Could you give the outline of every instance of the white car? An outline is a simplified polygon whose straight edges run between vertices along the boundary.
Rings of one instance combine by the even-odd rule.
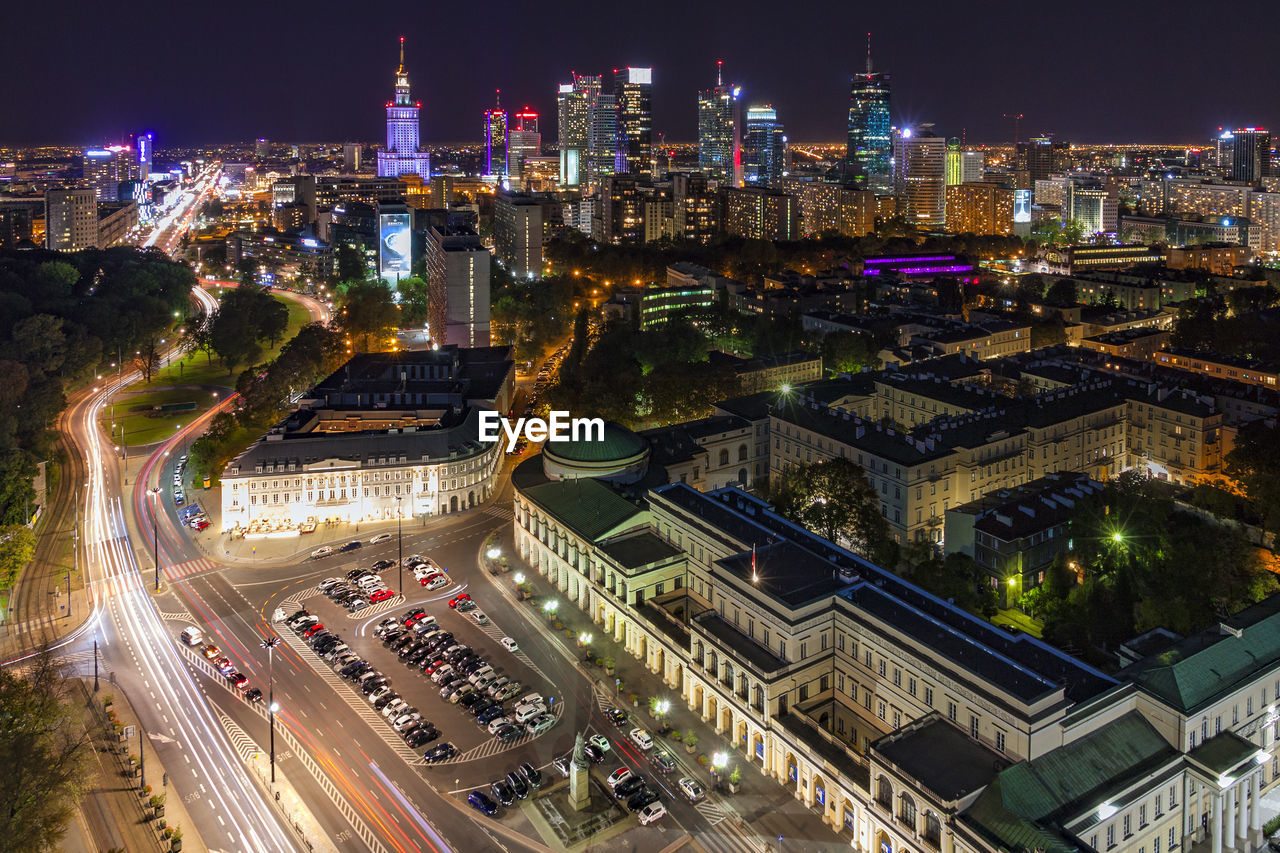
[[[387,720],[395,719],[404,712],[408,711],[409,707],[408,703],[402,699],[396,699],[382,709],[382,714]]]
[[[499,641],[503,648],[512,653],[518,652],[518,643],[512,638],[508,637],[504,637]]]
[[[480,626],[484,626],[489,624],[489,620],[486,614],[481,611],[477,610],[471,614],[471,618]]]
[[[594,735],[588,738],[588,742],[592,744],[603,753],[611,752],[611,744],[607,737],[600,735]]]
[[[504,726],[505,726],[514,722],[510,717],[502,716],[491,721],[487,727],[489,734],[493,735]]]
[[[525,724],[542,714],[547,712],[547,706],[540,704],[518,706],[514,713],[515,721],[521,724]]]
[[[422,719],[419,713],[413,712],[411,713],[405,713],[395,718],[392,724],[393,728],[398,732],[402,732]]]
[[[448,577],[442,574],[437,574],[430,577],[425,586],[427,590],[434,590],[449,585],[449,581]]]
[[[329,556],[334,553],[334,549],[329,546],[321,546],[311,552],[311,558],[316,559]]]
[[[666,810],[664,805],[660,801],[656,801],[641,809],[637,813],[638,818],[641,825],[647,825],[652,824],[666,815]]]
[[[652,736],[640,728],[635,728],[629,733],[629,737],[636,746],[643,751],[648,751],[653,747],[654,743]]]
[[[369,541],[370,544],[377,544],[391,540],[394,536],[389,533],[383,533],[373,536]]]
[[[545,704],[543,697],[537,693],[529,693],[517,701],[515,705],[516,710],[529,705],[541,705]]]
[[[607,778],[606,783],[610,790],[614,790],[620,784],[632,776],[632,771],[626,767],[621,767],[616,770]]]
[[[706,789],[697,781],[690,777],[683,777],[678,781],[678,786],[681,791],[692,803],[696,803],[705,797]]]

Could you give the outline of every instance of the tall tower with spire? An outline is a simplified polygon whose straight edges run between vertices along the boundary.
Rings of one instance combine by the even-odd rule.
[[[484,131],[485,151],[484,174],[502,180],[510,175],[508,152],[508,112],[500,106],[500,89],[495,92],[495,106],[484,112]]]
[[[874,71],[871,56],[871,34],[867,33],[866,71],[854,74],[851,83],[851,97],[848,115],[848,137],[846,162],[854,179],[880,194],[889,194],[892,190],[891,156],[892,148],[890,113],[890,74]]]
[[[412,102],[409,78],[404,62],[404,37],[400,38],[400,61],[395,75],[394,100],[386,104],[387,124],[387,139],[385,148],[377,153],[377,174],[382,177],[395,177],[408,174],[419,175],[424,182],[429,181],[430,170],[429,153],[419,145],[419,124],[420,102]]]

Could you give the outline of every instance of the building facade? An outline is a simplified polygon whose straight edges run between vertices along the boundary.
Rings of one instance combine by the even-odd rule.
[[[96,190],[91,188],[47,190],[45,194],[45,244],[48,249],[59,251],[76,251],[99,246]]]
[[[377,174],[381,177],[397,177],[404,174],[417,175],[427,182],[430,178],[430,154],[420,145],[419,134],[420,130],[419,119],[421,103],[412,101],[409,78],[404,63],[404,37],[400,41],[400,62],[395,75],[394,98],[386,107],[387,132],[385,148],[377,152]]]
[[[430,337],[439,346],[486,347],[490,345],[490,253],[473,230],[466,227],[433,226],[427,230],[425,257],[430,307],[428,324]]]
[[[894,177],[894,193],[899,202],[899,213],[910,223],[924,229],[943,230],[945,223],[945,202],[946,198],[945,171],[946,145],[944,139],[926,131],[916,131],[906,128],[895,136],[893,161]]]
[[[743,182],[741,87],[722,83],[722,65],[717,62],[717,83],[715,87],[699,91],[697,95],[698,139],[698,169],[722,186],[739,187]]]
[[[873,71],[869,43],[865,71],[854,75],[851,81],[846,162],[854,171],[853,179],[879,195],[891,194],[893,190],[893,174],[891,164],[893,153],[890,111],[891,79],[889,73]]]

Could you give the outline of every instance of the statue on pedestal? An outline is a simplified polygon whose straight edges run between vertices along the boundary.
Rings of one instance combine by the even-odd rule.
[[[585,754],[585,743],[582,731],[580,731],[576,734],[570,769],[570,805],[577,811],[582,811],[590,805],[590,782],[589,771],[590,763]]]

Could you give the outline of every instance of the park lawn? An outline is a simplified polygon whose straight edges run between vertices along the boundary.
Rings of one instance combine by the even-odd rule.
[[[216,385],[224,387],[234,387],[238,373],[229,373],[215,355],[212,360],[202,352],[193,352],[169,364],[154,375],[150,387],[158,387],[181,384],[196,385]],[[292,339],[309,320],[308,311],[301,303],[275,295],[275,299],[284,303],[289,312],[287,328],[279,346],[264,351],[260,360],[264,363],[273,360],[285,343]],[[236,371],[242,371],[248,365],[239,365]]]
[[[115,429],[112,425],[110,405],[103,407],[103,430],[112,436],[113,443],[119,444],[122,423],[126,444],[130,447],[154,443],[172,436],[179,426],[184,427],[212,407],[215,401],[212,392],[196,388],[169,388],[151,390],[139,394],[121,393],[115,397]],[[192,401],[197,405],[194,410],[177,411],[161,414],[150,411],[151,407]],[[131,410],[138,406],[147,406],[147,411]],[[221,393],[218,399],[225,399],[226,393]]]

